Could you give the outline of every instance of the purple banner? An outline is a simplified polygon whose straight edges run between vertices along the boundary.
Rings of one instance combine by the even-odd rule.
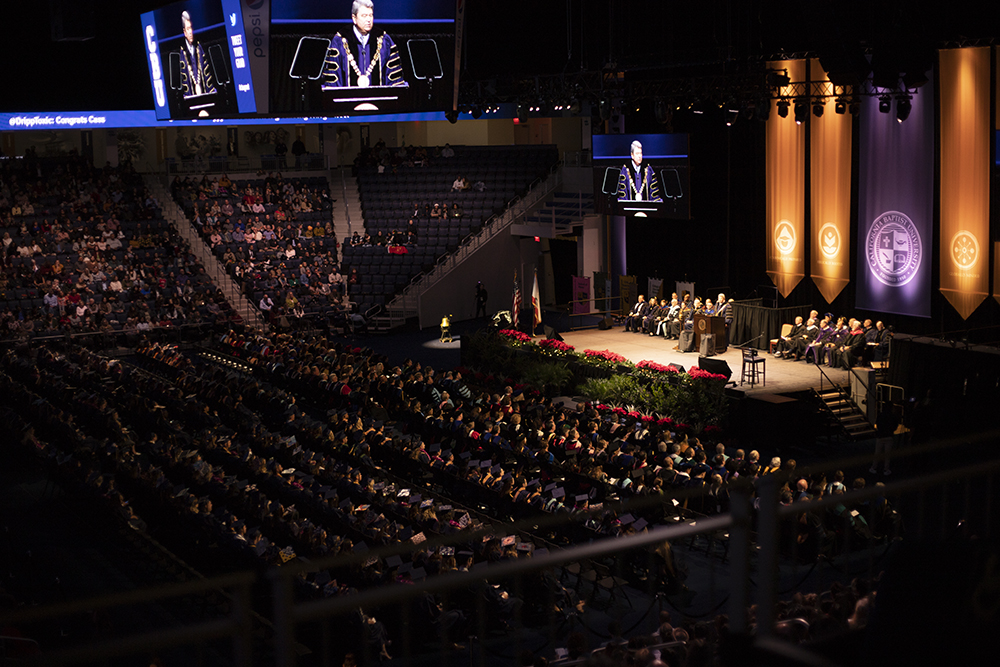
[[[902,122],[897,120],[897,100],[893,100],[889,113],[879,112],[879,98],[863,97],[860,123],[858,252],[856,304],[858,308],[896,314],[929,317],[930,313],[933,228],[934,158],[934,87],[930,82],[913,95],[910,116]]]

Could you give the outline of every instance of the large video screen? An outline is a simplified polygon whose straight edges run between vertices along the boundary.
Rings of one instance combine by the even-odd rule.
[[[593,135],[593,154],[595,207],[600,213],[630,217],[656,217],[680,219],[690,219],[690,191],[688,148],[688,136],[684,134],[626,134],[622,135]]]
[[[143,35],[152,86],[157,119],[219,118],[267,111],[258,109],[251,72],[250,46],[244,27],[244,15],[240,0],[186,0],[141,15]],[[243,0],[245,5],[262,4],[268,0]]]
[[[271,5],[270,109],[272,113],[301,113],[339,115],[445,110],[451,107],[455,79],[456,1],[452,0],[282,0]]]

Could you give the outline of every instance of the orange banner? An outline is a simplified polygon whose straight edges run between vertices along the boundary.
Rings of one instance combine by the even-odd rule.
[[[993,291],[993,297],[1000,303],[1000,293],[998,293],[1000,286],[1000,242],[994,242],[994,267],[993,282],[994,286]]]
[[[989,287],[989,202],[991,136],[990,81],[990,47],[939,50],[940,148],[940,291],[965,320],[987,298]]]
[[[804,277],[805,242],[805,126],[797,124],[790,113],[785,119],[772,110],[766,126],[766,177],[767,273],[783,297],[787,297]],[[770,69],[786,70],[791,82],[804,82],[806,60],[770,61]],[[787,86],[779,94],[791,96],[791,86]]]
[[[828,103],[824,116],[811,118],[810,202],[811,278],[828,304],[832,303],[850,280],[850,215],[851,191],[852,115],[836,114]],[[817,59],[809,61],[809,80],[822,83],[825,94],[847,93],[839,88],[834,90]]]

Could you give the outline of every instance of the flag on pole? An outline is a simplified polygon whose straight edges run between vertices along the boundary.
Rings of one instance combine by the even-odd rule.
[[[540,296],[537,274],[537,270],[535,270],[531,299],[533,314],[533,329],[542,323]]]
[[[521,298],[519,284],[516,271],[515,271],[511,312],[512,325],[513,329],[517,330],[519,326],[519,316],[521,305]]]

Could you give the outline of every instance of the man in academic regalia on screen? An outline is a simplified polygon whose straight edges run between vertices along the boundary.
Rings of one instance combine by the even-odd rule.
[[[642,164],[643,157],[641,142],[633,141],[631,145],[631,160],[621,167],[617,192],[618,201],[637,201],[664,202],[656,174],[651,166]]]
[[[185,40],[181,48],[181,85],[184,99],[188,99],[202,95],[216,92],[216,89],[205,52],[200,43],[195,40],[192,22],[188,12],[184,11],[181,15],[183,33]]]
[[[328,50],[322,78],[322,90],[328,90],[344,87],[394,86],[407,86],[397,46],[388,34],[373,30],[373,4],[371,0],[354,0],[352,7],[353,26],[345,32],[334,35]]]

